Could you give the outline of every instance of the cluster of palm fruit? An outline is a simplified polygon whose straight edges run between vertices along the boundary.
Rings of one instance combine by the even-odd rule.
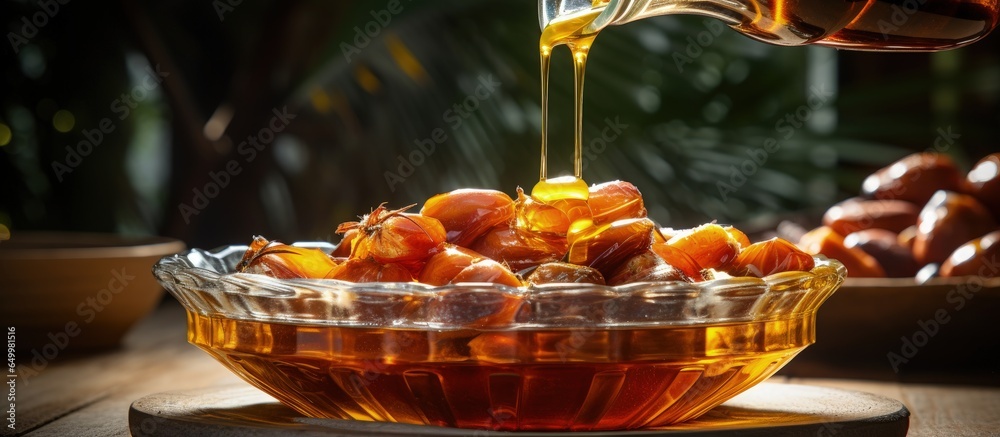
[[[689,229],[662,228],[648,218],[641,194],[635,186],[627,182],[613,181],[584,188],[584,195],[553,198],[527,195],[518,187],[516,199],[496,190],[461,189],[428,198],[419,213],[406,212],[415,205],[393,210],[382,204],[355,222],[342,223],[337,230],[344,237],[332,253],[292,246],[256,237],[240,263],[238,271],[284,278],[323,278],[354,282],[418,282],[431,285],[466,283],[492,283],[516,287],[552,283],[587,283],[605,285],[667,281],[701,282],[721,275],[762,277],[784,271],[810,271],[815,259],[788,242],[777,238],[752,244],[744,233],[733,227],[708,224]]]
[[[823,225],[803,235],[799,241],[800,247],[810,254],[821,254],[840,260],[847,268],[850,277],[917,277],[922,279],[939,275],[945,277],[968,276],[992,277],[998,274],[997,258],[1000,253],[1000,152],[982,158],[969,172],[964,172],[946,155],[934,153],[918,153],[903,158],[869,176],[863,183],[860,197],[848,199],[830,208],[824,216]]]

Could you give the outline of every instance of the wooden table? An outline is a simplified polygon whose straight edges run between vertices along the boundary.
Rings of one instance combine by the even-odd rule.
[[[147,395],[165,391],[195,389],[214,385],[240,383],[239,379],[207,355],[185,341],[185,317],[180,305],[167,300],[156,312],[135,327],[118,350],[87,356],[59,356],[36,376],[20,382],[17,389],[17,435],[94,436],[129,436],[127,420],[128,408],[132,401]],[[796,378],[777,376],[770,381],[834,387],[875,393],[902,401],[911,411],[910,436],[1000,436],[1000,387],[981,388],[968,386],[909,384],[855,380]],[[6,428],[0,435],[10,435]]]

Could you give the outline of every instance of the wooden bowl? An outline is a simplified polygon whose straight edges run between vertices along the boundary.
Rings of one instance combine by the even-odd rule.
[[[127,330],[158,303],[164,291],[151,274],[152,265],[160,258],[183,250],[186,246],[178,240],[160,237],[132,238],[109,234],[37,232],[13,232],[9,241],[0,242],[0,316],[4,321],[4,329],[15,328],[19,357],[41,363],[50,361],[65,350],[79,351],[117,346]]]

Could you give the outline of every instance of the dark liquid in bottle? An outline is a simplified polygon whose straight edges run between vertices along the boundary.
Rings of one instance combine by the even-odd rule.
[[[731,17],[738,22],[734,28],[752,37],[774,44],[787,45],[816,44],[855,50],[890,51],[929,51],[953,48],[971,43],[985,36],[996,26],[999,12],[997,0],[753,0],[740,17]]]
[[[947,49],[966,45],[984,37],[996,26],[999,12],[997,0],[908,0],[902,1],[868,0],[860,13],[841,30],[817,43],[824,45],[861,50],[891,50],[918,51]]]

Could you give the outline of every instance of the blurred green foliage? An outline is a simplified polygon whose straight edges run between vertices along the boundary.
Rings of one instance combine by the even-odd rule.
[[[32,122],[18,125],[10,145],[0,148],[0,221],[13,229],[46,228],[159,233],[181,237],[196,247],[247,241],[253,233],[286,240],[335,238],[331,229],[386,200],[392,207],[421,202],[433,194],[461,187],[496,188],[512,194],[518,185],[528,189],[537,181],[540,114],[536,6],[534,1],[404,1],[385,26],[378,22],[389,2],[341,3],[313,1],[245,3],[219,11],[207,2],[127,2],[120,8],[73,3],[31,42],[49,67],[37,78],[24,71],[25,54],[5,53],[6,87],[0,121],[9,125],[26,117]],[[910,152],[932,147],[939,130],[950,127],[962,137],[946,151],[965,164],[998,147],[1000,115],[1000,53],[996,35],[965,49],[934,54],[856,54],[815,47],[775,47],[756,42],[728,29],[703,45],[696,38],[708,30],[704,17],[679,16],[651,19],[604,31],[591,53],[586,85],[584,136],[590,154],[584,176],[590,183],[623,178],[640,186],[652,217],[667,226],[687,226],[711,220],[768,225],[780,213],[821,208],[855,192],[863,175]],[[134,85],[137,61],[171,69],[162,91],[144,102],[143,116],[129,117],[65,184],[57,181],[50,164],[108,112],[109,103]],[[552,69],[550,175],[571,169],[571,74],[567,51],[557,50]],[[296,117],[250,161],[239,144],[267,128],[275,109],[285,108]],[[182,211],[233,160],[241,170],[194,215]],[[36,109],[46,98],[79,114],[74,130],[64,134],[53,131],[49,114]],[[798,128],[777,124],[807,105],[817,86],[837,91]],[[626,126],[605,148],[599,140],[610,119]],[[31,13],[33,4],[6,4],[5,18]],[[490,76],[502,84],[494,91],[470,99]],[[759,151],[771,137],[778,147],[761,162]],[[446,137],[427,154],[436,129]],[[221,136],[207,135],[210,122],[223,127]],[[462,102],[474,103],[474,111],[455,110]]]

